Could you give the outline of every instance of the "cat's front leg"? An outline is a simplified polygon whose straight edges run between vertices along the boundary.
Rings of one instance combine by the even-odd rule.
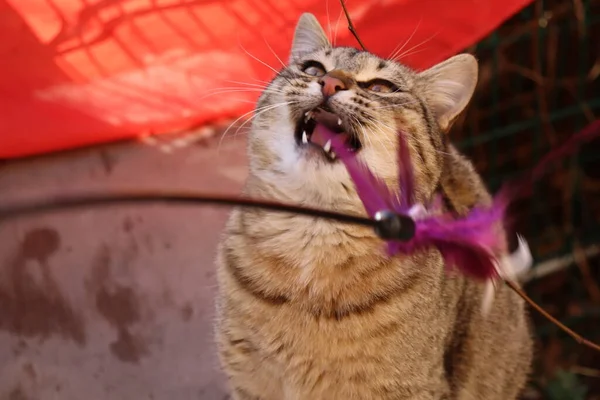
[[[258,350],[251,340],[246,336],[234,325],[233,329],[230,324],[227,329],[218,329],[219,355],[222,367],[228,378],[232,400],[282,400],[283,396],[280,382],[268,362],[260,355]]]
[[[255,370],[255,373],[235,374],[229,374],[229,383],[231,395],[231,400],[283,400],[284,397],[279,386],[276,381],[269,377],[260,370]]]

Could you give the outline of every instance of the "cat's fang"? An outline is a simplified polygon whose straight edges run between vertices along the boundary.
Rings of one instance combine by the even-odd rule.
[[[308,137],[306,131],[303,131],[302,136],[302,143],[304,144],[308,144]]]
[[[327,158],[331,161],[335,161],[337,157],[337,155],[332,151],[325,151],[325,154]]]
[[[340,127],[342,125],[342,121],[339,117],[337,123]]]
[[[331,140],[328,140],[323,147],[323,150],[328,153],[331,149]]]

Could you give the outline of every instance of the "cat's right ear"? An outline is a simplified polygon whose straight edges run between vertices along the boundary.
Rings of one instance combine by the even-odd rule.
[[[420,73],[426,84],[425,98],[432,109],[442,131],[448,131],[452,123],[455,119],[465,108],[471,99],[477,83],[478,77],[478,63],[474,56],[464,53],[452,57]]]
[[[295,30],[290,57],[290,63],[305,55],[322,48],[329,48],[331,45],[323,29],[314,15],[310,13],[304,13],[300,17]]]

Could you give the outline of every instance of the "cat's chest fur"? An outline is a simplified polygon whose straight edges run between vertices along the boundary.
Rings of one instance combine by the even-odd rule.
[[[240,252],[238,261],[247,272],[261,270],[261,284],[276,291],[285,282],[287,297],[304,308],[309,308],[318,314],[339,313],[349,313],[364,309],[385,301],[391,301],[393,296],[417,284],[427,287],[426,292],[441,291],[443,282],[443,262],[438,252],[432,249],[408,256],[390,257],[386,252],[385,243],[376,237],[370,229],[334,224],[317,219],[296,216],[243,212],[232,217],[232,225],[236,226],[235,231],[243,233],[235,240],[231,240],[232,251]]]
[[[431,359],[442,359],[449,333],[448,327],[454,317],[450,309],[436,309],[416,297],[379,306],[365,314],[341,316],[316,316],[291,306],[282,306],[274,313],[270,313],[268,307],[261,311],[270,317],[257,325],[245,327],[256,332],[246,338],[254,344],[263,367],[270,372],[272,379],[279,381],[286,399],[398,398],[401,393],[417,392],[429,384],[430,379],[439,380],[445,373],[444,366],[439,363],[430,364]],[[447,388],[438,386],[434,388],[442,394]],[[248,321],[253,317],[246,315]],[[259,307],[254,312],[261,312]]]
[[[411,391],[413,386],[423,386],[431,377],[437,379],[444,374],[443,365],[429,363],[431,359],[442,359],[452,328],[458,294],[454,287],[459,281],[445,278],[441,261],[437,252],[427,252],[412,257],[390,259],[386,257],[381,243],[370,236],[350,236],[331,227],[321,226],[304,218],[293,218],[287,229],[270,231],[265,228],[265,220],[253,213],[237,213],[232,218],[228,227],[241,235],[230,235],[224,246],[220,284],[238,293],[227,297],[221,309],[236,314],[236,321],[243,321],[243,326],[230,326],[231,332],[244,329],[244,341],[257,355],[266,370],[303,399],[317,399],[332,395],[331,381],[347,382],[335,392],[335,398],[346,398],[353,393],[369,398],[375,393]],[[390,379],[372,385],[366,383],[381,380],[382,375]],[[278,225],[276,216],[270,223]],[[238,284],[245,279],[248,286]],[[261,219],[262,225],[254,225]]]

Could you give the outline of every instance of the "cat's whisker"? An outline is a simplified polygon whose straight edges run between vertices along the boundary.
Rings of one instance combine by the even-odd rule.
[[[219,141],[218,146],[218,152],[219,152],[223,141],[227,134],[234,125],[247,116],[255,112],[255,115],[250,118],[241,125],[236,131],[235,137],[238,131],[248,122],[265,112],[279,107],[295,103],[296,102],[290,101],[286,102],[274,104],[270,104],[265,106],[259,107],[255,109],[243,114],[233,121],[223,133]]]
[[[272,71],[277,75],[279,74],[279,71],[267,63],[255,56],[245,49],[241,43],[239,45],[246,54],[263,65],[268,68]]]
[[[260,90],[264,90],[260,88],[254,88],[235,86],[237,87],[227,86],[223,86],[225,87],[220,87],[214,88],[207,90],[204,91],[205,95],[199,99],[202,99],[207,96],[224,91],[235,90],[253,91]]]
[[[208,92],[212,92],[220,90],[235,90],[262,91],[270,93],[279,94],[285,95],[286,93],[282,88],[278,88],[274,87],[264,86],[256,84],[246,84],[246,86],[239,86],[223,87],[214,89]]]
[[[215,88],[207,91],[208,92],[212,92],[217,90],[226,89],[236,89],[257,88],[263,90],[279,91],[283,93],[283,90],[280,88],[272,87],[268,84],[258,84],[246,82],[224,80],[224,82],[235,83],[241,86],[224,86]]]
[[[392,60],[395,59],[397,54],[401,52],[410,41],[416,33],[422,21],[422,16],[421,18],[413,31],[406,41],[402,44],[400,48],[398,50],[398,45],[392,52],[389,57],[387,58]]]
[[[352,115],[350,115],[351,120],[355,122],[358,126],[360,130],[363,134],[364,139],[367,141],[370,146],[373,146],[372,138],[368,134],[368,130],[365,126],[356,116]]]
[[[245,92],[250,93],[256,92],[261,93],[265,93],[278,94],[285,95],[285,93],[283,92],[266,89],[254,88],[230,88],[232,89],[217,90],[207,94],[199,98],[200,101],[208,97],[221,94],[232,93],[241,93]]]
[[[253,81],[262,83],[267,85],[271,84],[271,81],[263,80],[256,78],[251,78]]]
[[[213,93],[211,93],[203,96],[198,100],[203,100],[210,97],[218,95],[230,94],[235,93],[252,93],[250,92],[262,93],[262,91],[260,90],[223,90],[225,91],[221,91]],[[257,101],[251,101],[254,103]]]
[[[218,94],[226,93],[231,92],[246,92],[250,93],[253,92],[257,92],[261,93],[266,91],[270,93],[284,94],[281,92],[275,92],[267,89],[255,88],[243,88],[239,87],[237,88],[225,88],[221,89],[221,88],[214,90],[208,91],[208,93],[200,98],[201,99],[212,96]]]
[[[383,138],[387,138],[386,141],[387,141],[391,144],[392,144],[396,143],[395,136],[393,139],[389,138],[389,134],[382,128],[386,128],[390,131],[395,131],[396,129],[397,128],[391,126],[386,123],[380,121],[376,121],[372,126],[378,130],[382,135],[379,139],[383,144]]]
[[[329,7],[329,0],[326,0],[326,12],[328,31],[328,38],[330,43],[333,43],[332,29],[331,24],[330,12]]]
[[[278,76],[284,79],[289,83],[292,84],[292,83],[288,78],[281,74],[280,75],[280,71],[277,70],[267,63],[261,60],[246,50],[241,43],[238,43],[244,52],[252,58],[268,68],[274,72],[276,76]]]
[[[395,128],[383,122],[379,119],[377,119],[373,116],[367,113],[367,118],[370,123],[369,127],[373,129],[377,129],[381,135],[375,136],[381,145],[387,150],[389,146],[386,146],[386,143],[383,142],[385,137],[387,142],[388,140],[390,145],[394,145],[395,142],[391,139],[387,139],[390,135],[383,130],[382,127],[389,129],[389,130],[394,132]]]
[[[343,10],[340,10],[336,23],[334,33],[333,43],[333,47],[336,47],[337,39],[337,37],[339,30],[338,31],[340,21],[343,13]]]
[[[421,49],[420,49],[407,53],[403,55],[401,56],[403,57],[407,57],[416,54],[420,53],[427,50],[427,48],[423,48]],[[400,60],[399,58],[398,60]]]
[[[264,88],[268,88],[269,84],[268,82],[263,84],[252,83],[248,82],[239,81],[231,80],[224,80],[224,82],[226,82],[238,84],[247,86]]]
[[[371,131],[375,134],[372,139],[376,140],[379,144],[386,152],[390,158],[394,156],[390,149],[395,145],[394,141],[390,139],[390,136],[393,136],[395,139],[395,135],[389,135],[389,132],[386,133],[381,126],[382,125],[392,131],[394,131],[394,128],[390,127],[386,124],[380,122],[377,124],[370,124]],[[375,129],[377,132],[374,132]],[[377,135],[378,132],[380,135]]]
[[[451,153],[440,150],[434,149],[432,149],[430,150],[439,154],[447,155],[451,156],[452,155]],[[382,126],[387,128],[391,130],[394,130],[397,129],[392,127],[386,123],[379,121],[378,122],[379,126],[383,125]],[[393,145],[395,145],[396,144],[394,140],[390,140],[390,144]],[[414,146],[411,145],[414,151],[415,150]],[[389,147],[384,147],[387,148]]]
[[[245,117],[249,114],[255,113],[256,115],[251,118],[251,119],[256,117],[256,116],[261,114],[265,111],[285,105],[293,104],[297,102],[294,101],[285,101],[287,102],[282,102],[274,104],[269,104],[259,107],[256,108],[244,114],[234,121],[230,126],[230,127],[236,123],[241,119]],[[227,133],[227,129],[224,133],[225,134]]]
[[[232,136],[236,137],[239,131],[248,123],[262,114],[276,108],[297,103],[296,101],[285,101],[287,102],[276,103],[278,104],[273,104],[259,108],[255,111],[257,112],[249,118],[244,121],[236,130]]]
[[[383,129],[379,128],[387,142],[387,146],[384,147],[387,149],[394,148],[398,144],[397,137],[396,135],[390,135],[383,131]],[[389,124],[379,121],[378,126],[377,124],[378,127],[382,126],[392,132],[396,132],[398,129],[398,127],[389,125]]]
[[[372,109],[377,110],[391,108],[411,104],[419,104],[418,100],[411,98],[405,100],[401,102],[396,103],[387,105],[382,105],[374,107],[372,107]]]
[[[372,147],[376,147],[375,142],[380,145],[382,144],[381,140],[377,137],[377,132],[374,131],[373,126],[369,126],[369,128],[365,128],[365,135],[368,139],[369,142]]]
[[[265,43],[269,49],[276,58],[281,64],[283,68],[286,68],[286,66],[284,62],[281,59],[276,53],[267,41],[266,38],[263,37],[263,39]]]
[[[252,100],[245,99],[239,98],[228,98],[228,101],[233,101],[243,103],[248,103],[254,105],[256,104],[256,101]]]
[[[414,53],[409,53],[412,51],[427,43],[436,37],[440,32],[441,31],[438,31],[428,38],[414,46],[408,49],[403,53],[399,55],[398,55],[393,59],[395,59],[399,60],[406,56],[412,54],[416,54]],[[418,51],[422,51],[426,49],[422,49]]]
[[[400,108],[407,105],[418,104],[418,101],[415,100],[409,101],[390,105],[379,106],[370,108],[373,110],[379,111],[384,110],[395,109]]]

